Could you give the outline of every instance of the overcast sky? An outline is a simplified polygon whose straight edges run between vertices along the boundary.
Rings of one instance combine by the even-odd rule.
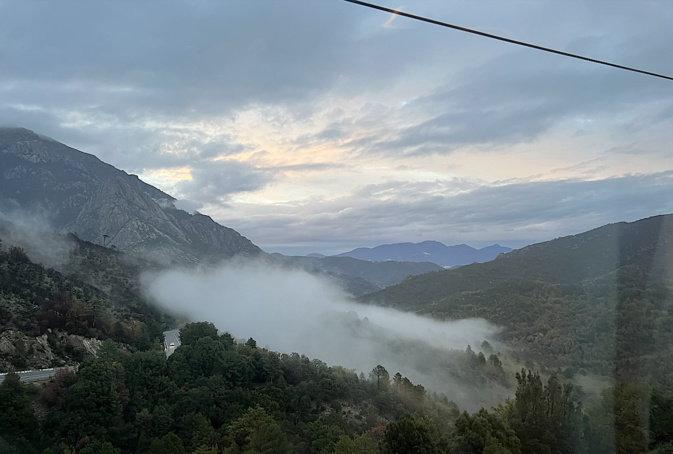
[[[265,250],[302,254],[311,252],[334,253],[386,243],[431,240],[481,247],[495,242],[513,247],[577,233],[605,224],[673,212],[673,82],[557,56],[419,22],[338,0],[61,1],[0,0],[0,125],[21,126],[93,154],[181,199],[184,207],[197,210],[240,232]],[[403,4],[380,0],[381,5],[483,31],[673,76],[673,1],[585,1],[503,0],[407,2]]]

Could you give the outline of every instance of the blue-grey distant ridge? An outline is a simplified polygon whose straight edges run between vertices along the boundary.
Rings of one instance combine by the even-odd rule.
[[[479,249],[464,244],[449,246],[437,241],[426,241],[419,243],[413,243],[409,242],[380,245],[373,248],[359,248],[337,255],[339,257],[350,257],[362,260],[377,261],[398,261],[421,262],[432,262],[444,267],[451,267],[464,265],[477,262],[482,263],[495,259],[499,254],[509,252],[513,249],[496,244]]]

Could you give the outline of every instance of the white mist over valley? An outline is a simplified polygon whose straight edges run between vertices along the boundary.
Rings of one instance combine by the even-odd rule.
[[[297,352],[333,365],[340,365],[366,374],[379,363],[392,375],[398,372],[434,392],[450,395],[453,400],[468,405],[475,397],[471,389],[457,389],[455,380],[450,377],[443,360],[450,360],[452,350],[465,350],[469,344],[476,351],[485,339],[496,347],[498,327],[482,319],[468,319],[452,321],[440,321],[392,309],[355,303],[343,291],[324,279],[301,270],[284,269],[258,261],[236,261],[224,263],[215,269],[185,270],[172,270],[145,276],[146,295],[161,307],[195,321],[204,320],[213,322],[219,330],[228,332],[237,338],[254,338],[258,345],[283,353]],[[488,390],[500,397],[503,390]]]

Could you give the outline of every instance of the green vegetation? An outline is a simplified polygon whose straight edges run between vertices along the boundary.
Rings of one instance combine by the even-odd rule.
[[[586,233],[527,247],[502,256],[494,261],[410,278],[400,284],[362,298],[365,302],[382,304],[443,319],[483,318],[505,328],[501,337],[522,359],[536,361],[548,367],[561,368],[567,378],[586,371],[624,381],[643,381],[673,392],[673,330],[673,269],[665,257],[670,257],[673,234],[673,216],[660,216],[628,224],[609,225]]]
[[[78,344],[74,344],[69,335],[101,340],[112,339],[132,349],[149,350],[162,339],[162,333],[173,320],[140,298],[137,281],[138,271],[133,259],[113,251],[71,238],[73,242],[71,261],[63,272],[34,263],[22,248],[11,246],[5,251],[0,240],[0,335],[15,345],[13,350],[0,350],[0,365],[3,369],[59,366],[65,364],[76,364],[92,354]]]
[[[472,414],[462,412],[445,397],[432,396],[397,373],[391,376],[381,364],[374,367],[369,377],[296,354],[287,355],[232,342],[228,334],[212,338],[205,323],[186,325],[183,333],[201,333],[167,359],[162,351],[131,352],[117,347],[111,339],[104,342],[95,358],[83,363],[77,373],[60,372],[47,385],[22,385],[12,373],[0,386],[0,452],[43,453],[235,453],[304,454],[500,453],[521,454],[554,453],[632,453],[665,452],[670,449],[673,395],[634,384],[618,384],[604,392],[602,398],[585,411],[570,386],[553,373],[545,382],[539,373],[523,370],[515,376],[518,382],[515,397],[490,410],[483,408]]]

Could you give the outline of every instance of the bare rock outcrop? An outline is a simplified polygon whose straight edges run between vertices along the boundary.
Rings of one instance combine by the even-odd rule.
[[[31,337],[18,330],[11,329],[0,333],[0,373],[13,371],[39,369],[68,365],[75,365],[84,360],[95,356],[102,342],[98,339],[51,331],[40,336]]]

